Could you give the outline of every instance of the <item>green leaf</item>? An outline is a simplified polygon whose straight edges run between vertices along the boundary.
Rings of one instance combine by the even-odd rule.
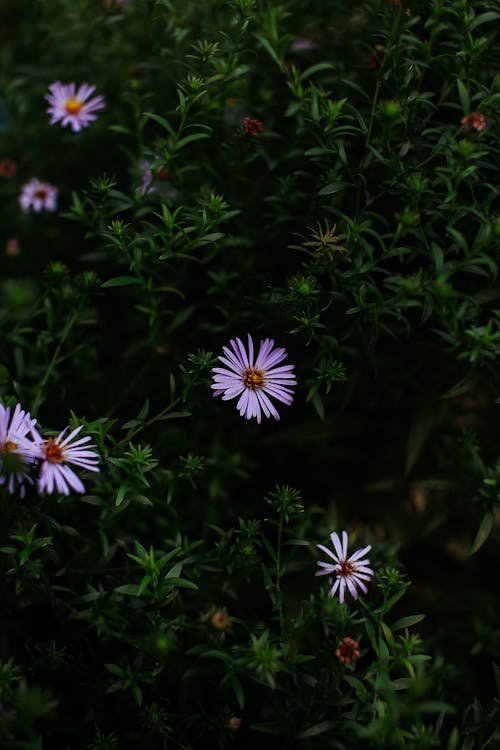
[[[421,621],[425,618],[425,614],[417,614],[398,619],[392,626],[392,630],[394,631],[409,627],[416,624]]]
[[[479,26],[485,23],[490,23],[488,22],[494,21],[500,18],[500,13],[493,11],[489,11],[479,15],[475,19],[471,24],[468,31],[472,31]]]
[[[195,133],[186,136],[180,139],[176,145],[178,151],[190,143],[199,140],[209,138],[209,133]]]
[[[169,586],[181,588],[185,588],[193,590],[197,590],[198,586],[193,582],[183,578],[168,578],[167,581]]]
[[[337,727],[337,722],[327,720],[313,725],[299,734],[297,737],[299,739],[306,739],[310,737],[317,736],[324,733],[334,729]]]
[[[469,94],[467,90],[461,80],[457,80],[457,87],[459,96],[464,114],[470,114],[470,99]]]
[[[318,196],[328,195],[337,193],[349,187],[350,187],[349,183],[343,182],[339,182],[337,183],[331,183],[327,185],[318,192]]]
[[[261,36],[256,34],[255,37],[257,39],[282,71],[285,72],[286,68],[283,61],[279,58],[276,52],[268,41],[268,40]]]
[[[115,588],[114,590],[115,592],[132,596],[139,596],[140,586],[136,584],[127,584]],[[150,592],[146,590],[143,593],[144,595],[151,596]]]
[[[170,123],[164,118],[160,116],[153,113],[148,113],[143,113],[143,116],[156,122],[164,128],[174,138],[176,137],[176,133]]]
[[[493,527],[494,519],[494,515],[491,513],[487,513],[483,518],[478,530],[476,537],[472,546],[469,554],[472,555],[476,553],[484,543],[490,534]]]
[[[447,391],[439,397],[442,399],[446,399],[453,398],[457,396],[461,395],[471,390],[476,383],[469,377],[465,377],[459,381]]]
[[[313,65],[309,67],[300,74],[300,80],[307,78],[318,72],[325,70],[332,70],[336,67],[332,63],[328,62],[322,62]]]
[[[116,496],[115,501],[115,507],[119,507],[123,501],[126,495],[128,487],[125,483],[119,486]]]
[[[140,284],[140,280],[135,277],[125,276],[119,276],[111,279],[101,284],[101,288],[116,287],[122,287],[124,286]]]

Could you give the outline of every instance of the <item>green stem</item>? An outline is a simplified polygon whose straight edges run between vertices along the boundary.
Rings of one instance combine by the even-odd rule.
[[[278,524],[277,539],[276,559],[275,576],[276,598],[278,608],[280,627],[280,631],[283,635],[284,627],[283,601],[282,599],[280,578],[281,576],[281,546],[283,527],[283,514],[280,512]]]
[[[43,390],[49,379],[55,366],[62,347],[80,312],[80,306],[78,306],[72,316],[67,322],[62,332],[60,340],[56,348],[43,377],[38,386],[37,392],[32,409],[32,413],[36,415],[37,411],[43,400]]]
[[[130,433],[125,437],[117,443],[115,447],[117,447],[125,444],[143,430],[160,420],[174,407],[180,402],[182,396],[179,396],[167,406],[146,422],[136,428]]]

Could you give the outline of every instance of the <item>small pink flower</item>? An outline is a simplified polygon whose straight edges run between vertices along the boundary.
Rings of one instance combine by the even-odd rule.
[[[38,449],[38,458],[42,461],[38,481],[38,490],[40,494],[45,492],[49,494],[56,492],[67,496],[73,491],[79,493],[85,493],[84,485],[68,464],[74,465],[93,472],[98,472],[98,456],[94,451],[95,445],[86,445],[91,439],[90,435],[74,441],[74,439],[82,429],[82,424],[65,437],[66,432],[70,428],[65,428],[57,437],[44,440],[34,427],[31,431]]]
[[[359,597],[357,588],[366,594],[368,589],[363,581],[370,581],[373,575],[373,569],[368,567],[370,560],[361,558],[371,549],[369,545],[357,551],[349,557],[347,557],[348,538],[347,531],[342,531],[342,543],[337,533],[333,532],[330,536],[335,552],[318,543],[317,547],[333,559],[334,563],[318,561],[321,570],[317,571],[314,575],[336,575],[336,580],[331,589],[330,594],[333,598],[338,590],[340,603],[344,603],[345,592],[348,591],[355,600]]]
[[[25,494],[24,482],[34,483],[28,475],[29,465],[34,462],[37,452],[37,446],[26,437],[34,427],[36,420],[31,418],[29,413],[25,412],[18,402],[12,413],[10,407],[5,407],[0,404],[0,485],[5,485],[11,495],[14,491],[15,483],[19,485],[19,492],[21,499]]]
[[[464,127],[465,129],[469,130],[473,129],[479,132],[483,131],[486,127],[487,123],[484,114],[478,112],[474,112],[470,114],[463,117],[460,122]]]
[[[106,107],[104,98],[100,96],[88,99],[95,90],[95,86],[84,83],[76,91],[76,85],[73,81],[67,85],[57,81],[49,85],[50,93],[45,96],[50,105],[46,112],[51,115],[50,124],[61,122],[62,127],[70,126],[73,132],[78,132],[97,119],[96,112]]]
[[[57,210],[57,203],[58,189],[54,186],[48,183],[41,182],[38,178],[33,178],[22,186],[19,198],[19,202],[23,211],[28,211],[31,207],[36,213],[43,210],[52,211]]]

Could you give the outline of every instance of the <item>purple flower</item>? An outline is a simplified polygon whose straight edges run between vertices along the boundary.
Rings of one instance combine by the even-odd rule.
[[[269,397],[270,395],[289,406],[293,400],[293,393],[291,387],[297,384],[293,373],[294,365],[284,365],[279,367],[275,366],[288,356],[284,348],[274,348],[274,340],[266,339],[260,342],[260,349],[254,361],[254,346],[252,338],[248,333],[248,353],[239,337],[230,341],[232,349],[223,346],[224,355],[217,358],[227,367],[223,368],[213,368],[213,381],[214,397],[223,394],[222,399],[226,401],[240,396],[237,405],[240,415],[248,419],[255,417],[260,425],[262,413],[268,418],[272,416],[279,421],[279,415]]]
[[[305,37],[301,37],[294,40],[290,47],[291,51],[296,52],[300,52],[313,50],[316,46],[314,42],[309,38]]]
[[[62,127],[70,126],[73,132],[78,132],[97,119],[96,111],[103,109],[106,105],[103,97],[99,96],[88,99],[95,90],[95,86],[84,83],[76,91],[76,85],[73,81],[67,85],[57,81],[49,85],[50,94],[44,96],[51,106],[46,110],[51,116],[50,125],[61,121]]]
[[[358,587],[365,595],[368,589],[363,581],[370,581],[373,575],[373,569],[368,567],[370,560],[361,558],[371,549],[371,544],[359,550],[347,558],[348,537],[347,532],[342,531],[342,544],[337,533],[333,532],[330,536],[335,553],[319,543],[317,547],[334,560],[336,564],[318,561],[318,565],[323,569],[316,572],[315,576],[336,574],[336,580],[331,589],[330,594],[333,598],[338,589],[340,603],[344,602],[346,588],[354,599],[358,598]]]
[[[55,491],[68,496],[71,491],[79,493],[85,493],[84,485],[68,464],[72,464],[90,471],[98,472],[98,455],[92,450],[96,445],[83,445],[92,439],[88,436],[73,441],[84,425],[81,425],[64,437],[69,428],[65,428],[57,437],[44,440],[34,427],[32,433],[38,448],[38,456],[42,462],[38,479],[38,489],[39,493],[47,492],[49,495]]]
[[[33,178],[22,186],[19,198],[19,202],[24,212],[32,208],[36,213],[43,210],[52,211],[57,210],[57,205],[58,189],[51,184],[42,182],[37,178]]]
[[[22,498],[25,494],[24,482],[34,483],[28,475],[29,465],[34,462],[37,452],[37,448],[26,436],[34,427],[36,420],[31,418],[29,413],[26,413],[18,402],[11,414],[11,408],[0,405],[0,485],[6,485],[9,493],[13,494],[16,481],[19,486],[19,493]]]

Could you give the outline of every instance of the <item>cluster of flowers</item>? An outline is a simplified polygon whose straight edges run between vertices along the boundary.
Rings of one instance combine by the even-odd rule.
[[[224,366],[213,368],[213,381],[211,387],[214,391],[214,396],[222,395],[222,400],[230,400],[239,397],[236,407],[240,414],[248,420],[254,418],[260,423],[262,416],[280,418],[270,396],[289,406],[293,401],[293,388],[297,383],[293,372],[294,364],[279,365],[288,355],[284,348],[275,348],[274,340],[266,338],[260,342],[259,350],[256,357],[252,336],[248,334],[248,344],[246,348],[240,338],[230,339],[230,348],[223,346],[223,355],[217,357]],[[334,552],[322,545],[317,545],[333,562],[317,562],[321,569],[315,575],[331,575],[331,596],[339,595],[339,601],[343,603],[347,592],[356,600],[360,592],[367,593],[366,582],[370,581],[373,575],[373,570],[369,565],[369,560],[364,557],[371,549],[370,545],[358,550],[348,557],[348,532],[342,531],[342,542],[337,533],[333,532],[330,537],[333,545]]]
[[[0,485],[5,485],[12,495],[17,485],[20,496],[24,497],[27,483],[33,485],[35,481],[32,475],[37,471],[36,486],[39,494],[56,492],[68,496],[71,492],[85,493],[85,486],[69,465],[70,464],[98,473],[98,455],[94,452],[96,445],[89,445],[90,436],[76,439],[83,426],[82,424],[68,433],[69,426],[55,437],[43,438],[36,427],[36,421],[18,403],[13,410],[0,404]]]
[[[74,82],[66,84],[56,81],[49,86],[49,93],[45,97],[49,104],[47,113],[51,115],[50,124],[60,122],[62,127],[70,127],[73,132],[79,132],[97,118],[96,112],[106,107],[103,96],[91,97],[95,90],[95,86],[84,83],[77,89]],[[57,210],[58,187],[34,177],[22,186],[19,201],[23,211],[28,211],[31,207],[36,213],[45,210],[51,212]]]

